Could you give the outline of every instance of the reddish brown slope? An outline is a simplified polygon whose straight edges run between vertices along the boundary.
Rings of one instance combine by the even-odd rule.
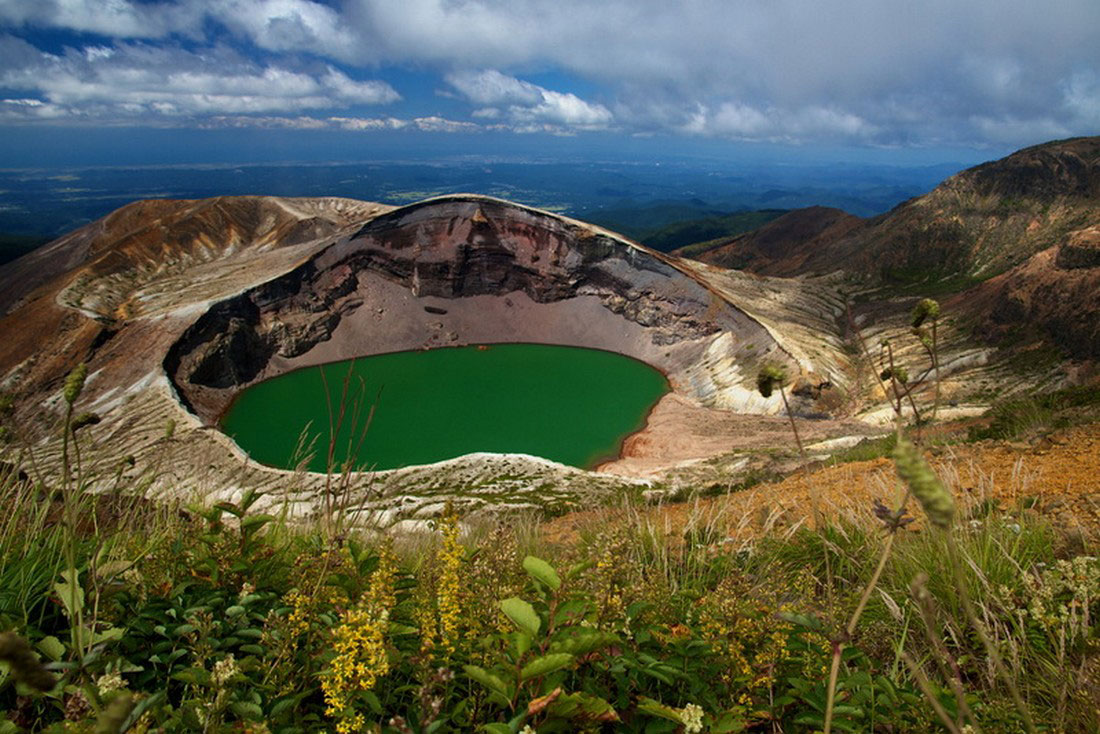
[[[988,278],[1025,262],[1034,254],[1064,242],[1072,233],[1100,223],[1100,136],[1057,141],[1019,151],[1007,157],[972,168],[951,177],[927,195],[904,202],[888,213],[864,222],[834,210],[817,207],[796,211],[697,257],[707,262],[766,274],[788,275],[839,270],[888,283],[926,282],[951,277]]]
[[[1100,226],[1071,233],[1064,242],[1034,255],[1023,264],[960,295],[954,300],[958,305],[979,315],[983,336],[992,341],[1014,340],[1031,336],[1045,336],[1065,353],[1078,358],[1100,359]]]
[[[339,199],[280,199],[272,197],[243,196],[198,200],[152,200],[135,202],[32,252],[0,268],[0,331],[4,345],[0,352],[0,376],[20,367],[18,384],[28,386],[54,383],[78,362],[89,357],[92,346],[107,339],[131,313],[129,302],[148,280],[174,270],[185,272],[197,263],[214,261],[248,249],[285,247],[334,234],[361,219],[365,203]],[[88,282],[86,294],[79,285]]]
[[[237,196],[198,200],[142,200],[125,206],[10,263],[0,270],[0,312],[9,312],[14,303],[57,276],[75,271],[82,266],[93,276],[102,276],[137,268],[157,269],[182,259],[212,260],[229,250],[269,245],[287,246],[324,236],[349,223],[341,211],[350,208],[353,202],[335,199],[333,207],[316,207],[312,200],[249,196]]]
[[[949,305],[952,312],[972,321],[979,336],[1003,346],[1040,338],[1052,341],[1064,352],[1076,358],[1100,358],[1100,136],[1057,141],[1030,148],[959,173],[924,196],[903,203],[889,213],[869,220],[858,220],[839,211],[817,207],[794,212],[697,257],[705,262],[764,274],[788,276],[844,270],[890,292],[892,286],[905,286],[908,292],[956,293]]]
[[[815,252],[826,250],[861,226],[864,220],[838,209],[816,206],[793,211],[778,218],[758,229],[738,236],[699,255],[696,259],[710,264],[767,275],[790,276],[803,271]]]
[[[1063,242],[1072,232],[1100,222],[1100,137],[1059,141],[1025,149],[1001,159],[962,172],[950,178],[927,195],[905,202],[820,254],[808,266],[821,271],[845,262],[847,269],[891,282],[910,282],[962,276],[988,278],[1023,263],[1034,254]]]

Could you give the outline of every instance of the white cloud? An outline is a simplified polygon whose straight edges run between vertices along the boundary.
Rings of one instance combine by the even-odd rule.
[[[245,116],[223,116],[219,115],[204,119],[199,123],[199,127],[207,129],[226,128],[292,129],[303,130],[326,129],[331,127],[330,123],[323,119],[304,116],[293,117],[249,115]]]
[[[322,118],[307,116],[218,115],[206,118],[200,123],[203,128],[243,128],[308,130],[325,129],[334,129],[359,132],[409,130],[452,133],[478,131],[482,129],[479,125],[469,122],[452,120],[436,116],[403,119],[394,117],[374,118],[334,116]]]
[[[211,44],[230,37],[246,57],[269,59],[265,65],[309,75],[327,95],[341,89],[340,81],[321,82],[325,70],[301,71],[302,60],[368,69],[406,68],[443,75],[472,106],[475,117],[526,130],[548,125],[565,130],[616,128],[633,133],[671,132],[746,138],[810,139],[819,134],[834,140],[877,143],[982,142],[990,134],[1020,136],[1010,142],[1036,142],[1029,131],[1062,130],[1069,134],[1096,133],[1096,79],[1100,72],[1100,1],[1074,0],[1040,3],[1031,0],[836,0],[826,3],[797,0],[695,0],[686,3],[646,0],[253,0],[0,0],[0,29],[48,28],[95,34],[111,39],[187,39],[205,55]],[[552,90],[521,79],[524,75],[548,70],[599,92],[579,92],[564,82]],[[155,100],[147,104],[202,107],[198,100]],[[251,106],[284,112],[265,94]],[[117,45],[100,41],[84,53],[110,52]],[[18,67],[7,54],[0,55],[0,70]],[[314,93],[305,92],[303,105],[318,102]],[[228,104],[214,98],[212,108]]]
[[[501,73],[495,70],[452,72],[445,77],[447,82],[470,101],[477,105],[492,106],[508,104],[526,106],[532,106],[542,102],[544,89],[538,86]]]
[[[1069,110],[1082,125],[1090,127],[1094,130],[1100,130],[1100,70],[1094,72],[1076,74],[1065,82],[1063,95],[1065,107]]]
[[[498,118],[505,115],[515,123],[516,131],[527,132],[546,124],[586,130],[607,128],[613,120],[613,114],[603,105],[590,103],[573,94],[554,91],[504,74],[494,69],[489,70],[453,72],[446,75],[446,81],[467,100],[482,107],[474,112],[475,117]]]
[[[555,70],[599,88],[618,126],[634,132],[679,131],[689,125],[699,104],[710,110],[699,134],[812,139],[818,129],[831,139],[878,144],[984,142],[985,130],[977,119],[1033,121],[1041,131],[1049,117],[1076,135],[1094,133],[1098,127],[1077,111],[1089,108],[1090,96],[1061,93],[1078,74],[1100,72],[1100,46],[1094,38],[1100,25],[1100,1],[1082,0],[1036,3],[1031,0],[928,0],[917,4],[903,0],[838,0],[828,3],[774,0],[733,3],[723,0],[671,3],[664,0],[424,0],[358,0],[346,15],[364,37],[363,60],[379,63],[432,65],[442,69]],[[490,101],[493,81],[514,98],[532,91],[512,77],[467,84],[468,99],[484,108],[534,107],[531,101]],[[778,122],[773,136],[764,128]],[[1038,142],[1024,136],[1013,142]]]
[[[331,58],[352,61],[363,57],[360,47],[363,39],[337,11],[326,5],[308,0],[225,0],[212,15],[236,32],[248,38],[259,47],[271,51],[306,51]]]
[[[314,73],[269,65],[264,67],[221,48],[197,54],[177,47],[160,47],[139,43],[122,43],[115,46],[69,49],[60,56],[40,52],[19,39],[0,37],[0,56],[20,60],[0,70],[0,86],[38,95],[46,102],[75,116],[108,117],[113,115],[128,117],[145,115],[174,116],[287,112],[385,104],[401,98],[389,84],[376,80],[356,81],[330,65]]]
[[[726,102],[713,109],[701,104],[696,106],[678,127],[678,131],[686,134],[708,136],[747,141],[802,143],[809,141],[850,140],[871,140],[878,132],[876,128],[857,116],[834,108],[814,106],[786,109],[771,107],[761,109],[740,102]]]
[[[61,107],[34,99],[19,98],[0,100],[0,120],[11,122],[27,122],[53,120],[69,116],[69,112]]]
[[[429,132],[445,132],[449,133],[464,132],[472,132],[481,128],[475,123],[451,120],[437,116],[416,117],[411,123],[419,130]]]
[[[386,118],[366,118],[332,117],[324,121],[320,121],[326,126],[333,125],[341,129],[353,131],[392,130],[402,129],[408,126],[408,121],[392,117]]]
[[[205,13],[203,4],[198,2],[175,2],[139,3],[126,0],[5,0],[0,6],[0,22],[15,27],[24,25],[52,27],[119,38],[160,38],[176,32],[194,37],[200,30]]]

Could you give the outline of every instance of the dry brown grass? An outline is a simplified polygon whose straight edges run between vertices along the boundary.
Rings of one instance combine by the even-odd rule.
[[[987,442],[938,448],[928,454],[933,466],[965,507],[992,500],[1005,509],[1026,506],[1047,516],[1056,525],[1093,535],[1100,531],[1100,423],[1061,430],[1033,445],[1002,442]],[[648,525],[663,529],[669,536],[678,536],[702,523],[719,528],[732,544],[749,543],[762,533],[812,525],[812,499],[816,499],[825,517],[867,516],[874,498],[892,506],[903,496],[890,459],[881,458],[820,468],[806,475],[799,473],[777,482],[760,484],[736,494],[657,506],[642,510]],[[542,525],[542,538],[548,543],[566,545],[573,543],[583,530],[629,519],[626,510],[598,509],[561,516]]]

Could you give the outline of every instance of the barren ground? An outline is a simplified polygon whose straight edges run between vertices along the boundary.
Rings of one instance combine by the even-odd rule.
[[[812,525],[814,503],[827,516],[868,516],[874,498],[895,506],[903,494],[889,458],[819,468],[806,475],[799,473],[777,482],[763,483],[736,493],[638,510],[599,510],[571,513],[542,525],[542,534],[549,543],[572,544],[581,536],[617,521],[636,520],[635,513],[641,512],[644,520],[668,535],[681,535],[692,528],[711,527],[735,547],[746,547],[763,533]],[[1033,443],[983,442],[934,448],[927,454],[933,466],[955,495],[962,514],[985,499],[992,499],[1005,508],[1026,507],[1047,517],[1056,526],[1092,535],[1100,531],[1100,423],[1061,430]],[[919,519],[911,528],[919,531],[922,515],[913,500],[908,510]]]

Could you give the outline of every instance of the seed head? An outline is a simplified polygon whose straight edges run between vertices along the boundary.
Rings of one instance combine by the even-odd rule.
[[[887,531],[893,532],[905,527],[910,523],[915,522],[915,518],[908,516],[904,507],[893,510],[888,507],[877,498],[873,500],[872,509],[873,513],[884,525]]]
[[[902,384],[906,384],[908,381],[908,372],[906,368],[898,366],[900,367],[888,367],[880,374],[880,378],[884,381],[888,381],[892,377]]]
[[[71,430],[74,434],[80,429],[91,425],[95,425],[101,422],[100,416],[95,413],[89,412],[84,412],[74,418],[71,425]]]
[[[81,362],[67,377],[64,386],[64,390],[63,394],[66,401],[69,405],[73,404],[82,392],[85,382],[87,374],[87,367],[85,363]]]
[[[33,653],[27,641],[13,633],[2,633],[0,637],[0,659],[8,664],[14,677],[18,680],[31,687],[43,692],[51,690],[56,682],[52,674],[47,670]]]
[[[931,523],[945,530],[951,526],[955,509],[952,495],[941,483],[916,446],[902,437],[892,453],[897,473],[920,503]]]
[[[775,387],[783,384],[786,380],[786,372],[781,366],[775,365],[765,365],[760,370],[757,377],[757,388],[761,395],[766,398],[770,397]]]
[[[914,328],[921,326],[925,320],[930,319],[935,320],[940,315],[940,307],[937,301],[929,298],[924,298],[913,308],[911,324]]]

